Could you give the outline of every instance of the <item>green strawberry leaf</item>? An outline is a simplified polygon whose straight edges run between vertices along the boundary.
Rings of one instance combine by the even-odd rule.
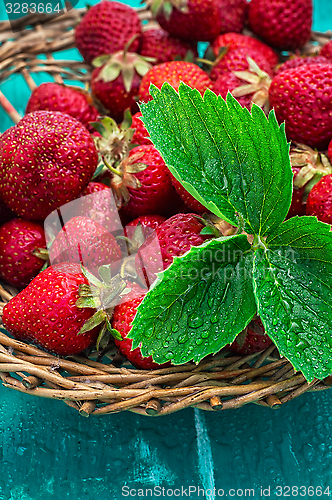
[[[206,355],[217,352],[223,347],[233,341],[237,334],[245,328],[256,312],[255,298],[253,292],[252,279],[253,253],[245,235],[236,235],[211,240],[198,247],[193,247],[183,256],[175,258],[171,266],[160,274],[138,308],[132,327],[128,337],[133,339],[133,349],[141,344],[142,355],[147,356],[152,355],[155,362],[162,363],[170,360],[177,365],[192,360],[198,362]]]
[[[171,172],[193,196],[214,214],[237,227],[243,221],[246,232],[262,235],[271,234],[286,217],[291,201],[293,175],[290,167],[289,150],[283,126],[279,126],[272,110],[267,118],[259,106],[253,105],[251,114],[229,93],[226,101],[208,89],[203,98],[198,91],[180,83],[178,94],[167,82],[160,90],[153,86],[149,89],[154,100],[140,105],[144,123],[154,144],[161,154]]]
[[[322,379],[329,375],[332,370],[332,234],[330,226],[319,221],[314,217],[295,217],[283,223],[275,234],[266,239],[267,251],[261,248],[256,251],[254,266],[255,295],[257,299],[258,312],[268,334],[279,349],[280,354],[286,357],[296,369],[301,371],[309,382],[315,378]]]

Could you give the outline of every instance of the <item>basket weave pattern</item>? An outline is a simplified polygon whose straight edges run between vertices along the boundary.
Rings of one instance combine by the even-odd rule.
[[[302,374],[295,373],[293,367],[285,358],[281,358],[274,344],[262,352],[244,356],[237,356],[224,349],[214,356],[208,356],[197,365],[193,363],[150,371],[136,370],[127,362],[119,366],[122,360],[114,345],[100,353],[93,352],[69,357],[65,359],[50,354],[9,337],[2,327],[0,331],[0,377],[4,386],[35,396],[62,400],[85,416],[119,412],[126,410],[148,416],[166,415],[190,407],[194,407],[210,411],[237,408],[249,403],[275,408],[307,391],[325,390],[332,385],[332,376],[322,381],[316,380],[308,384]],[[52,53],[75,47],[73,29],[83,16],[86,9],[72,9],[60,17],[42,14],[32,14],[14,22],[20,30],[13,33],[9,22],[0,22],[0,83],[18,73],[22,75],[32,91],[36,86],[32,74],[42,72],[50,73],[57,83],[62,83],[63,79],[88,83],[92,67],[82,62],[54,59]],[[332,38],[330,33],[323,34],[314,32],[311,41],[302,49],[304,54],[317,52],[317,44],[322,45]],[[9,286],[0,284],[0,327],[3,307],[18,291]],[[0,92],[0,104],[15,123],[21,118],[12,103]],[[138,9],[141,19],[150,20],[150,14],[145,8]],[[38,59],[39,54],[45,54],[47,59]]]

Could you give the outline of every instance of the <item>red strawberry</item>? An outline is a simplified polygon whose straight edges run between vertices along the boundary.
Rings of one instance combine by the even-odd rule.
[[[91,181],[78,199],[61,208],[62,215],[67,221],[74,217],[82,216],[93,220],[102,226],[110,232],[121,230],[122,226],[112,191],[108,186],[100,182],[95,182]]]
[[[286,128],[286,133],[289,140],[308,145],[319,150],[324,150],[328,145],[332,137],[332,64],[319,64],[313,65],[302,66],[284,71],[273,78],[269,93],[270,104],[274,109],[279,123],[285,122]]]
[[[220,35],[215,39],[211,45],[211,48],[215,56],[217,57],[223,48],[227,48],[230,50],[241,47],[254,49],[262,55],[269,63],[272,68],[277,64],[279,59],[277,53],[270,47],[264,43],[250,36],[232,32],[230,32]]]
[[[88,184],[96,168],[98,160],[98,154],[91,135],[81,123],[68,115],[59,112],[37,111],[24,116],[16,126],[12,127],[0,136],[0,174],[1,180],[0,195],[8,207],[24,219],[42,220],[58,207],[78,197]]]
[[[158,29],[149,29],[143,33],[141,40],[140,54],[145,57],[150,57],[155,59],[154,64],[159,64],[171,61],[177,58],[184,60],[189,53],[193,57],[199,57],[195,45],[172,36],[166,31],[156,28]]]
[[[184,202],[187,207],[194,212],[199,213],[203,213],[207,212],[207,209],[189,193],[175,177],[170,173],[171,180],[174,187],[177,193]]]
[[[128,191],[130,196],[128,203],[122,206],[121,212],[130,217],[135,218],[141,215],[145,215],[158,213],[162,214],[167,212],[172,206],[178,202],[178,198],[172,184],[167,166],[159,153],[153,145],[142,145],[132,149],[129,155],[129,160],[137,155],[139,158],[139,162],[146,165],[145,169],[135,174],[138,184],[136,188],[128,187]]]
[[[147,280],[150,286],[156,278],[156,273],[168,268],[171,264],[175,256],[180,256],[187,252],[193,246],[198,246],[214,236],[200,234],[205,225],[196,214],[189,214],[177,214],[168,219],[155,229],[155,233],[149,237],[141,247],[136,257],[136,265],[137,271],[142,278],[143,274]]]
[[[288,217],[292,217],[298,215],[306,215],[306,203],[304,197],[304,186],[300,187],[295,187],[294,182],[301,169],[300,167],[292,167],[293,177],[293,189],[291,205],[288,213]]]
[[[226,99],[227,93],[231,92],[234,96],[233,91],[238,88],[244,85],[244,81],[241,79],[235,76],[234,72],[230,71],[222,74],[216,79],[212,88],[213,92],[218,95],[219,95],[224,99]],[[253,93],[249,93],[242,96],[236,98],[240,104],[250,110],[252,105],[252,99]]]
[[[126,225],[123,232],[125,237],[127,238],[127,242],[129,247],[129,253],[131,254],[136,253],[138,249],[151,234],[155,233],[155,229],[167,219],[163,216],[157,215],[143,215],[133,220]]]
[[[261,70],[257,64],[251,59],[248,60],[248,71],[234,71],[221,74],[214,83],[212,90],[218,95],[220,95],[225,100],[228,92],[231,92],[233,96],[237,99],[240,104],[250,110],[253,103],[258,105],[267,113],[270,109],[268,97],[271,79],[267,73]]]
[[[99,113],[97,109],[92,104],[92,99],[90,95],[82,89],[50,82],[48,83],[43,83],[34,90],[29,99],[26,109],[26,113],[42,110],[53,111],[59,111],[67,114],[75,118],[88,128],[89,132],[94,132],[94,128],[89,125],[89,123],[97,120]]]
[[[162,224],[166,219],[165,217],[158,215],[143,215],[133,220],[126,225],[124,229],[124,233],[126,237],[131,238],[134,236],[135,230],[140,226],[142,230],[142,234],[145,240],[149,235],[149,234]]]
[[[114,1],[110,1],[104,0],[95,5],[88,10],[81,21],[76,28],[75,35],[76,46],[82,55],[86,62],[90,63],[98,56],[105,54],[111,54],[124,49],[129,40],[134,36],[138,34],[138,38],[132,42],[131,50],[136,51],[139,47],[139,37],[141,34],[141,22],[135,10],[127,5]]]
[[[68,221],[56,237],[50,249],[50,259],[52,264],[57,264],[63,262],[81,263],[85,267],[93,272],[97,272],[99,267],[103,265],[111,264],[112,274],[118,269],[120,263],[121,255],[120,248],[116,241],[114,236],[96,222],[90,219],[83,217],[74,217]]]
[[[308,196],[306,207],[306,211],[307,215],[312,215],[317,217],[321,221],[332,225],[332,174],[323,177],[318,183],[314,185]]]
[[[43,227],[35,223],[16,218],[6,223],[0,227],[0,278],[9,284],[18,288],[23,288],[38,274],[47,259],[45,235]],[[39,252],[41,255],[40,249],[45,249],[45,259],[39,257],[33,252]]]
[[[234,341],[228,348],[232,351],[238,354],[242,355],[246,355],[265,350],[268,347],[272,344],[272,340],[266,335],[263,325],[259,318],[251,321],[244,331],[239,334]]]
[[[222,74],[224,74],[230,71],[249,71],[249,67],[248,56],[259,66],[259,68],[270,76],[273,76],[273,72],[270,63],[266,60],[264,56],[255,49],[244,47],[239,47],[234,49],[229,49],[220,60],[217,60],[215,65],[213,66],[210,74],[211,80],[215,80]]]
[[[306,65],[315,64],[328,64],[329,60],[325,57],[318,55],[314,55],[316,56],[296,56],[289,59],[277,67],[275,74],[277,75],[283,71],[294,68]]]
[[[0,199],[0,225],[1,225],[17,217],[17,216],[13,211],[9,209],[5,203],[3,202],[1,198]]]
[[[312,0],[294,0],[290,2],[289,0],[251,0],[248,9],[248,15],[249,27],[253,33],[259,37],[270,46],[283,50],[294,50],[303,46],[310,38],[312,22]]]
[[[180,82],[183,82],[189,86],[198,90],[202,95],[207,88],[211,88],[212,82],[206,73],[200,68],[193,63],[181,61],[172,61],[157,65],[151,68],[142,79],[139,90],[139,100],[146,102],[152,99],[149,90],[150,85],[153,84],[159,88],[167,81],[174,89],[178,90]]]
[[[332,163],[332,138],[328,146],[328,153],[327,151],[329,159]]]
[[[157,13],[156,19],[162,28],[175,37],[190,41],[211,41],[215,39],[221,31],[222,27],[222,11],[224,0],[186,0],[182,2],[171,2],[171,14],[169,10],[169,3],[156,2],[150,1],[152,11]]]
[[[115,306],[112,321],[112,327],[118,331],[124,340],[119,340],[115,339],[115,343],[122,354],[136,367],[140,369],[157,369],[169,366],[169,363],[159,364],[153,361],[152,356],[146,357],[143,356],[139,347],[132,350],[132,340],[127,338],[126,338],[131,329],[134,318],[138,307],[142,301],[146,292],[136,284],[134,284],[131,291],[126,295],[121,303]]]
[[[332,166],[325,155],[314,150],[305,145],[295,144],[291,146],[290,157],[292,169],[294,175],[293,180],[293,190],[291,206],[288,213],[288,217],[306,214],[306,203],[308,195],[313,186],[320,180],[322,176],[332,174]]]
[[[79,297],[78,290],[81,284],[88,285],[88,281],[81,272],[79,265],[64,263],[57,266],[50,267],[38,274],[36,278],[4,307],[2,320],[5,327],[16,339],[31,342],[49,351],[62,356],[71,355],[78,353],[90,346],[95,340],[98,334],[98,327],[79,335],[78,333],[86,321],[94,314],[95,310],[91,308],[77,308],[76,303]]]
[[[124,117],[124,112],[128,107],[132,113],[138,112],[136,101],[142,76],[151,68],[151,64],[136,53],[125,50],[114,53],[109,59],[107,56],[102,56],[94,60],[94,65],[97,66],[93,71],[91,77],[91,89],[93,94],[102,104],[106,108],[113,119],[118,122],[122,121]]]
[[[221,8],[222,13],[221,22],[221,29],[219,33],[227,33],[232,32],[241,33],[244,28],[247,15],[248,5],[247,0],[219,0],[219,5]]]
[[[135,131],[132,138],[132,142],[133,144],[142,145],[151,145],[152,143],[150,139],[148,138],[149,134],[144,125],[140,117],[142,117],[142,112],[138,112],[132,116],[132,123],[131,128],[135,129]]]
[[[328,42],[320,49],[319,55],[328,59],[331,61],[332,61],[332,40]]]

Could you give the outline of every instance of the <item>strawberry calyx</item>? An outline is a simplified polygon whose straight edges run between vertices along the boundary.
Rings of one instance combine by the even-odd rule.
[[[296,167],[300,168],[294,179],[294,188],[299,189],[303,188],[303,202],[306,202],[308,195],[312,188],[323,176],[332,174],[332,166],[327,156],[319,151],[315,150],[304,144],[295,143],[291,146],[290,153],[290,159],[292,167]]]
[[[270,108],[268,94],[269,96],[269,90],[272,80],[270,76],[258,66],[254,60],[248,56],[247,59],[249,67],[249,70],[245,71],[233,71],[233,74],[238,78],[246,82],[246,83],[232,90],[232,94],[235,98],[242,97],[249,94],[253,94],[251,101],[259,106],[267,113]]]
[[[112,328],[110,321],[112,317],[115,306],[124,295],[128,294],[131,290],[125,278],[126,274],[124,264],[122,267],[122,272],[112,277],[110,264],[99,267],[99,279],[85,268],[81,264],[81,270],[83,274],[89,282],[89,285],[83,284],[79,285],[79,297],[76,302],[76,307],[81,308],[92,308],[97,310],[92,317],[88,319],[78,333],[78,335],[85,333],[101,325],[101,329],[97,338],[96,345],[96,349],[104,348],[109,342],[111,336],[119,340],[123,339],[118,332]]]
[[[103,55],[99,56],[93,60],[93,67],[103,67],[96,78],[105,82],[109,82],[113,81],[121,75],[126,92],[131,92],[135,72],[142,77],[147,73],[152,66],[151,63],[155,62],[155,58],[147,57],[142,56],[134,52],[128,52],[129,45],[133,42],[133,37],[125,47],[125,49],[110,55]]]
[[[128,236],[122,235],[116,238],[125,241],[127,245],[128,254],[131,255],[136,254],[139,248],[144,242],[146,239],[143,232],[143,225],[139,222],[136,227],[135,226],[134,231],[130,238]]]
[[[163,14],[168,22],[172,14],[174,8],[178,10],[183,13],[188,13],[189,11],[188,4],[188,0],[148,0],[144,2],[151,12],[155,19],[159,14]]]
[[[94,142],[99,154],[99,163],[94,175],[93,180],[106,170],[111,170],[109,164],[112,168],[122,161],[126,157],[133,146],[131,143],[135,130],[136,129],[131,128],[132,122],[132,117],[128,108],[124,113],[124,120],[119,126],[115,120],[107,116],[103,117],[99,122],[90,122],[93,127],[99,134],[99,136],[94,136]],[[106,159],[108,167],[106,169],[106,165],[103,159]]]
[[[34,256],[43,260],[47,262],[49,259],[49,253],[47,249],[45,248],[39,247],[41,248],[36,248],[31,252]]]
[[[103,156],[104,163],[108,170],[112,173],[111,186],[114,196],[116,204],[118,208],[129,202],[130,196],[128,188],[136,189],[142,186],[139,180],[134,174],[142,171],[148,168],[146,164],[138,161],[144,154],[144,152],[139,152],[129,156],[125,157],[115,168],[108,163],[107,159]]]
[[[231,224],[212,213],[209,213],[202,216],[197,216],[198,219],[209,227],[212,225],[214,229],[212,229],[218,231],[210,234],[214,234],[219,237],[220,236],[228,236],[232,235],[237,234],[238,230],[237,226],[232,226]],[[202,231],[204,231],[204,227],[203,229]]]
[[[210,235],[216,237],[224,236],[223,235],[219,228],[212,221],[209,217],[209,216],[205,217],[200,215],[194,215],[193,217],[199,221],[204,226],[200,232],[199,234],[202,235]]]

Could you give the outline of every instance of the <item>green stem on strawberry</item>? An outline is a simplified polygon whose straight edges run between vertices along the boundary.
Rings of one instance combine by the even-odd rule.
[[[122,172],[119,170],[118,170],[111,165],[110,164],[106,159],[104,155],[102,155],[102,159],[105,165],[109,171],[116,175],[120,177],[123,177],[123,172]]]
[[[37,249],[33,250],[32,254],[37,257],[45,261],[49,261],[49,253],[47,249],[45,248],[35,248]]]

